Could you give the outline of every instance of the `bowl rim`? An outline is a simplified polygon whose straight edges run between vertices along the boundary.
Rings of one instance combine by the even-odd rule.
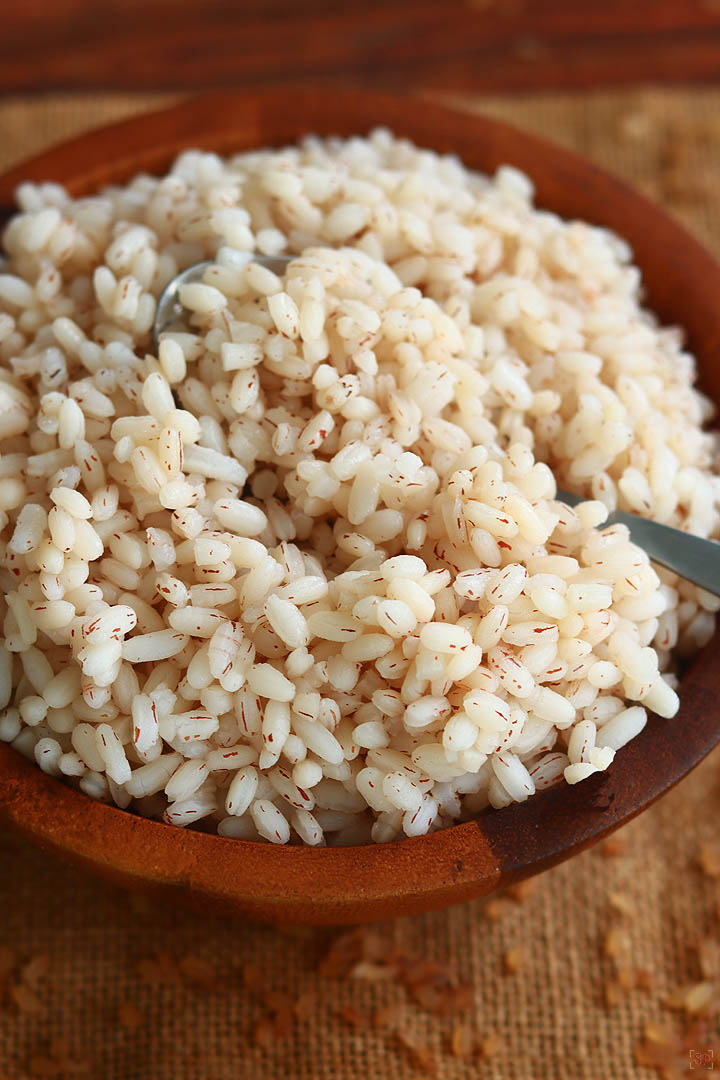
[[[174,890],[180,897],[212,900],[214,906],[265,921],[352,922],[420,911],[486,894],[501,884],[540,871],[585,848],[640,812],[688,773],[720,739],[714,656],[719,634],[695,659],[684,678],[681,710],[672,721],[652,717],[643,732],[622,750],[609,770],[575,786],[559,785],[526,801],[429,835],[384,844],[342,848],[281,847],[174,828],[95,801],[50,777],[7,746],[0,744],[0,817],[41,846],[125,885]],[[507,162],[531,173],[537,161],[537,203],[566,217],[586,219],[589,205],[595,223],[614,228],[632,241],[636,263],[649,272],[656,251],[672,251],[674,257],[663,275],[648,274],[649,302],[665,321],[682,322],[707,371],[720,361],[720,267],[709,253],[667,213],[624,183],[576,154],[498,120],[412,97],[324,87],[293,90],[291,111],[285,89],[212,93],[115,123],[68,140],[11,169],[0,177],[0,201],[7,202],[21,181],[50,179],[66,184],[73,195],[82,195],[141,171],[158,172],[181,150],[197,145],[221,153],[292,142],[305,133],[348,135],[381,125],[439,151],[456,153],[471,167],[489,170]]]

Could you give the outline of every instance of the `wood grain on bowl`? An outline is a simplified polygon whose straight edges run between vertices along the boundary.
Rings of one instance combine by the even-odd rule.
[[[0,816],[42,846],[126,886],[161,892],[179,901],[268,921],[347,923],[416,912],[486,894],[511,881],[538,872],[582,849],[635,815],[685,775],[720,740],[720,671],[714,662],[718,634],[682,678],[680,713],[672,720],[651,719],[644,731],[620,752],[608,771],[573,787],[562,784],[525,802],[434,834],[378,846],[318,849],[281,847],[225,839],[200,832],[178,830],[93,801],[52,779],[7,747],[0,747]],[[539,206],[615,229],[630,241],[647,286],[648,300],[664,321],[683,325],[698,357],[706,390],[720,402],[720,268],[705,250],[660,209],[617,180],[574,155],[496,121],[466,115],[410,98],[390,98],[353,92],[304,89],[289,97],[284,91],[209,96],[151,116],[137,118],[82,137],[40,156],[0,178],[0,202],[8,202],[17,183],[26,179],[62,181],[77,196],[143,171],[162,172],[179,151],[193,145],[220,152],[292,142],[305,133],[352,134],[383,124],[435,150],[458,153],[468,165],[490,172],[503,163],[515,165],[534,178]]]

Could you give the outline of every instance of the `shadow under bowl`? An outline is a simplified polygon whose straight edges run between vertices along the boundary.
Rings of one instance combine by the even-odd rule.
[[[0,744],[0,818],[40,846],[121,885],[204,910],[268,922],[338,924],[407,915],[486,895],[509,883],[542,871],[587,847],[639,813],[688,773],[720,741],[720,665],[715,661],[718,634],[689,667],[682,680],[680,711],[671,721],[652,717],[643,732],[620,752],[609,770],[573,787],[562,784],[527,801],[430,835],[381,845],[341,848],[277,847],[170,827],[92,800],[42,772],[10,748]],[[246,149],[292,143],[305,134],[363,134],[379,124],[436,151],[458,154],[467,166],[487,172],[509,163],[529,173],[535,184],[539,207],[613,229],[630,242],[645,282],[647,303],[665,323],[681,325],[698,360],[703,390],[720,403],[720,268],[711,255],[664,211],[615,178],[576,155],[496,120],[443,107],[417,97],[391,97],[325,87],[214,94],[94,131],[48,151],[0,177],[0,203],[10,204],[15,187],[24,180],[62,182],[74,197],[91,193],[108,184],[124,182],[139,171],[162,173],[180,151],[193,146],[225,154]]]

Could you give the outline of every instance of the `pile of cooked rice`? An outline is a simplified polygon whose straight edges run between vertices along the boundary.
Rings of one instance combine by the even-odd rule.
[[[10,264],[0,278],[0,560],[4,595],[0,735],[53,776],[67,777],[88,795],[181,827],[195,823],[233,838],[344,844],[418,835],[604,769],[654,712],[668,718],[679,708],[672,657],[694,651],[711,637],[718,600],[652,565],[622,526],[602,527],[616,506],[707,536],[718,533],[720,496],[707,403],[693,387],[695,368],[677,330],[661,328],[640,305],[641,277],[624,242],[606,231],[535,209],[531,181],[509,167],[488,178],[379,130],[366,139],[308,139],[299,147],[220,157],[185,152],[165,178],[146,177],[75,201],[55,184],[24,185],[3,241]],[[151,331],[158,295],[181,268],[211,257],[203,282],[182,288],[187,327],[164,335],[156,356]],[[245,259],[248,252],[295,255],[283,277]],[[556,498],[556,483],[588,496],[574,511]]]

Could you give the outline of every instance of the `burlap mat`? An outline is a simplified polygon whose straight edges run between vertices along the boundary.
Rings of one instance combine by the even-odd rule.
[[[612,1080],[703,1075],[712,1062],[719,1068],[720,880],[718,751],[693,776],[604,847],[584,854],[503,899],[376,927],[370,934],[350,935],[318,930],[283,932],[151,908],[0,835],[0,1080],[81,1076],[97,1080],[415,1080],[432,1076],[456,1080],[487,1077],[497,1080]],[[602,93],[585,96],[548,96],[464,102],[465,107],[480,108],[574,146],[663,200],[708,243],[720,248],[720,91]],[[4,102],[0,107],[0,168],[72,133],[168,99],[96,98]]]

